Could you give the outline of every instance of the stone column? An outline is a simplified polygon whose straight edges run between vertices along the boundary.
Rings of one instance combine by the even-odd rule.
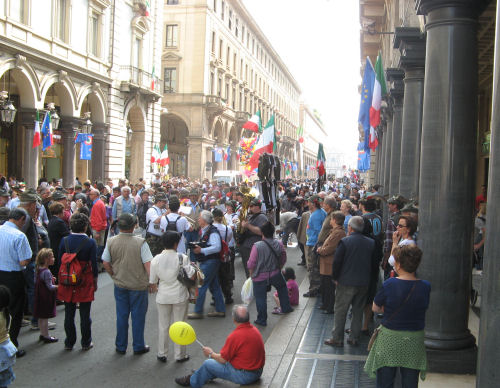
[[[400,170],[399,193],[407,198],[418,198],[418,193],[420,162],[420,152],[424,83],[425,55],[425,40],[419,28],[396,28],[394,46],[400,50],[401,54],[399,66],[405,71],[405,75],[404,82],[405,86],[402,122],[401,149]]]
[[[92,181],[104,181],[105,177],[104,174],[105,149],[106,133],[106,124],[102,123],[94,123],[92,127],[93,138],[92,151]]]
[[[390,95],[393,101],[393,120],[392,127],[391,150],[389,193],[391,196],[398,194],[399,190],[400,167],[401,147],[402,112],[404,92],[404,85],[403,81],[404,73],[403,69],[392,68],[386,69],[387,79],[394,84],[390,91]]]
[[[384,174],[382,183],[383,187],[383,191],[382,191],[385,195],[389,195],[390,177],[390,168],[392,149],[391,150],[392,140],[392,122],[393,124],[392,115],[392,104],[389,98],[389,107],[385,110],[385,114],[387,117],[387,123],[386,130],[384,138],[384,146],[385,150],[384,157]]]
[[[62,171],[63,187],[73,185],[75,181],[75,170],[76,166],[75,155],[75,136],[77,132],[80,120],[71,118],[63,118],[61,121],[60,128],[62,137],[63,151],[63,160]]]
[[[383,173],[383,163],[382,165],[384,150],[384,133],[383,129],[387,123],[381,122],[381,125],[378,130],[378,137],[379,145],[377,148],[377,167],[375,179],[375,184],[380,184],[381,182],[381,177]]]
[[[428,351],[429,371],[445,373],[474,373],[477,353],[475,341],[468,328],[473,224],[476,145],[477,59],[477,43],[476,28],[480,5],[484,3],[473,0],[420,0],[417,4],[418,13],[427,15],[426,26],[427,36],[420,172],[419,217],[420,231],[418,243],[425,254],[418,272],[420,278],[430,281],[432,288],[429,308],[426,315],[425,340]]]
[[[487,215],[486,222],[487,238],[485,243],[484,258],[484,267],[481,291],[481,310],[479,334],[477,383],[475,387],[495,387],[500,379],[500,359],[499,355],[500,343],[500,262],[499,258],[500,250],[500,241],[497,237],[500,230],[500,209],[498,205],[500,198],[500,161],[499,157],[500,149],[500,60],[498,56],[500,52],[500,4],[497,4],[495,52],[493,83],[490,154],[489,165],[489,174]]]
[[[23,165],[22,172],[28,189],[29,188],[37,188],[38,184],[39,160],[39,149],[41,152],[41,146],[34,148],[32,147],[34,134],[34,124],[36,117],[35,109],[30,109],[28,110],[20,110],[20,119],[24,134],[24,146]]]

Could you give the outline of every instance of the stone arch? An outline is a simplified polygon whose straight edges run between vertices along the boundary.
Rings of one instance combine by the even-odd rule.
[[[132,182],[137,182],[140,177],[144,177],[145,153],[145,127],[146,117],[143,108],[138,105],[129,106],[124,127],[126,128],[125,155],[125,176],[129,178]],[[131,136],[128,136],[128,130],[131,129]]]
[[[188,151],[188,141],[189,131],[187,123],[181,116],[176,113],[169,113],[167,114],[162,114],[160,118],[160,131],[161,135],[160,144],[162,150],[166,143],[168,147],[170,161],[169,174],[174,176],[187,175]]]
[[[41,84],[41,96],[42,108],[48,93],[52,86],[54,91],[58,98],[58,101],[49,101],[53,102],[60,107],[60,113],[65,116],[73,117],[78,115],[78,108],[76,104],[76,89],[71,79],[64,72],[58,73],[60,74],[55,73],[43,78]]]
[[[88,96],[88,102],[90,106],[90,110],[92,113],[91,121],[96,122],[102,123],[106,122],[106,113],[107,109],[106,104],[106,100],[104,94],[102,90],[98,84],[94,83],[93,85],[89,85],[85,87],[80,90],[78,95],[77,106],[80,116],[83,114],[82,107],[85,100]]]
[[[221,121],[220,119],[215,122],[212,133],[213,133],[213,140],[220,145],[224,140],[224,136],[222,119]]]
[[[237,129],[235,124],[233,124],[229,132],[228,137],[228,141],[231,146],[238,146],[240,136]]]
[[[11,76],[17,89],[20,100],[20,106],[26,108],[36,108],[38,100],[40,100],[40,87],[36,73],[30,65],[24,60],[19,60],[19,58],[12,58],[7,60],[0,65],[0,79],[5,76],[8,76],[7,72],[11,69]]]

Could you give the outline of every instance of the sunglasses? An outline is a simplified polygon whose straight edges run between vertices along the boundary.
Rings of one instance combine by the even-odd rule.
[[[396,226],[399,228],[403,228],[407,227],[407,225],[403,225],[399,224]]]

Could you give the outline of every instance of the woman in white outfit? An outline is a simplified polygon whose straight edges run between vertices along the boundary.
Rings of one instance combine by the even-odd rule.
[[[168,344],[169,338],[168,331],[171,324],[178,321],[185,321],[187,317],[189,293],[187,287],[177,280],[181,256],[182,260],[182,265],[189,277],[194,277],[195,271],[186,255],[177,252],[177,248],[181,237],[179,233],[172,231],[166,231],[162,237],[162,242],[165,249],[159,254],[152,259],[150,270],[150,282],[153,287],[157,286],[157,292],[156,299],[158,314],[159,329],[158,344],[158,352],[157,359],[162,362],[167,362]],[[189,355],[186,354],[186,346],[181,346],[174,343],[174,355],[177,362],[183,362],[189,360]]]
[[[416,230],[416,226],[414,221],[410,218],[406,216],[400,216],[398,222],[396,226],[396,230],[393,234],[393,240],[392,251],[398,246],[411,245],[416,245],[413,236]],[[391,250],[391,255],[388,262],[393,268],[395,264],[395,260]]]

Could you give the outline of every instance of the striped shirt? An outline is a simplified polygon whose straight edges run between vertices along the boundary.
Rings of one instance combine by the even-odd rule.
[[[2,252],[2,258],[0,261],[0,270],[8,272],[20,271],[24,268],[19,263],[32,258],[32,252],[27,237],[23,232],[19,230],[17,226],[7,220],[0,228],[0,252]]]

